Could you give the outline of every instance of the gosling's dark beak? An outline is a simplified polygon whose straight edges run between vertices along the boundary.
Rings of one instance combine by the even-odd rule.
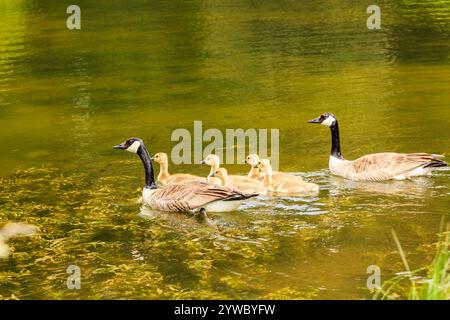
[[[113,145],[113,149],[126,149],[125,145],[123,144],[125,143],[121,143],[121,144],[114,146]]]
[[[319,117],[308,121],[308,123],[316,123],[320,124],[322,121],[321,122],[321,117]]]
[[[258,165],[256,165],[254,166],[252,167],[256,169],[258,168]]]
[[[244,163],[247,164],[247,160],[244,160]]]
[[[205,160],[201,160],[200,164],[206,164]]]

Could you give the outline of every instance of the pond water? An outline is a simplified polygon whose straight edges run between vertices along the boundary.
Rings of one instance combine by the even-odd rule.
[[[12,220],[38,225],[41,235],[11,240],[12,257],[0,261],[0,298],[40,299],[45,298],[68,299],[110,298],[141,299],[203,298],[368,299],[373,295],[366,287],[368,265],[379,265],[383,280],[404,269],[390,231],[395,229],[413,269],[431,263],[441,219],[449,214],[450,171],[437,171],[430,177],[383,183],[357,183],[330,176],[328,169],[329,131],[305,122],[325,112],[334,112],[340,121],[343,154],[350,159],[377,151],[450,153],[450,4],[445,1],[394,1],[382,4],[382,30],[367,30],[366,1],[208,1],[194,0],[113,2],[80,0],[82,30],[66,29],[66,1],[0,0],[0,225]],[[202,121],[204,128],[280,129],[279,170],[294,172],[322,187],[318,197],[255,198],[246,202],[237,213],[209,214],[215,225],[204,225],[183,214],[151,214],[138,202],[143,181],[142,165],[135,156],[112,150],[112,146],[134,135],[143,138],[150,152],[170,152],[177,142],[171,142],[171,133],[180,127],[193,131],[194,121]],[[69,290],[66,285],[68,265],[81,267],[81,290]],[[171,166],[170,171],[207,175],[208,168],[196,164]],[[250,167],[236,164],[226,166],[232,174],[245,174]]]

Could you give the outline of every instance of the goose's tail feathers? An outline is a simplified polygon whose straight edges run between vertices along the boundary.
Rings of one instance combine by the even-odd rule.
[[[259,195],[258,193],[245,194],[236,192],[237,193],[234,193],[229,197],[225,199],[222,200],[227,201],[244,200],[254,197],[255,197]]]

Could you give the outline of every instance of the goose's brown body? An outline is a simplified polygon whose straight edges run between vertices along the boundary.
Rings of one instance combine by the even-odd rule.
[[[438,167],[443,167],[447,165],[443,160],[444,156],[425,153],[413,153],[409,154],[388,152],[384,153],[371,154],[364,156],[352,161],[330,157],[330,161],[329,165],[331,173],[356,181],[381,181],[393,179],[405,179],[413,176],[417,176],[429,174],[434,169]]]
[[[443,160],[444,156],[435,154],[423,153],[400,153],[388,152],[365,155],[353,161],[345,160],[341,153],[339,127],[336,117],[330,113],[325,113],[320,116],[307,122],[324,125],[330,128],[331,136],[331,152],[329,160],[329,168],[332,174],[348,179],[356,181],[384,181],[394,179],[401,180],[416,176],[421,176],[430,174],[434,169],[449,165]]]
[[[207,209],[215,203],[219,207],[223,203],[223,211],[228,211],[236,209],[240,205],[240,200],[244,200],[255,196],[258,194],[245,194],[233,188],[204,182],[194,181],[189,181],[181,183],[175,184],[170,184],[160,189],[144,189],[143,196],[146,203],[153,209],[162,211],[179,212],[187,212],[202,208],[205,208],[207,212],[216,211]]]

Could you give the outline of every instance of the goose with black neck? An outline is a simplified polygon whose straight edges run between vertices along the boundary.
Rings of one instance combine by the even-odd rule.
[[[437,168],[449,165],[443,160],[444,156],[436,154],[422,153],[402,153],[388,152],[371,154],[363,156],[353,161],[345,160],[341,152],[340,144],[339,127],[337,119],[332,113],[325,113],[320,116],[307,122],[311,123],[324,125],[330,128],[331,134],[331,152],[329,160],[329,168],[332,174],[356,181],[382,181],[394,179],[397,180],[403,180],[411,177],[418,176],[428,175]]]
[[[188,181],[180,183],[173,183],[161,188],[157,188],[154,178],[154,172],[151,157],[142,139],[138,138],[131,138],[113,147],[114,149],[125,150],[138,155],[143,164],[145,172],[145,185],[143,189],[143,199],[145,203],[155,210],[174,212],[193,212],[203,209],[207,212],[223,212],[237,210],[242,201],[249,198],[257,196],[257,194],[244,194],[233,188],[211,184],[199,181]]]

